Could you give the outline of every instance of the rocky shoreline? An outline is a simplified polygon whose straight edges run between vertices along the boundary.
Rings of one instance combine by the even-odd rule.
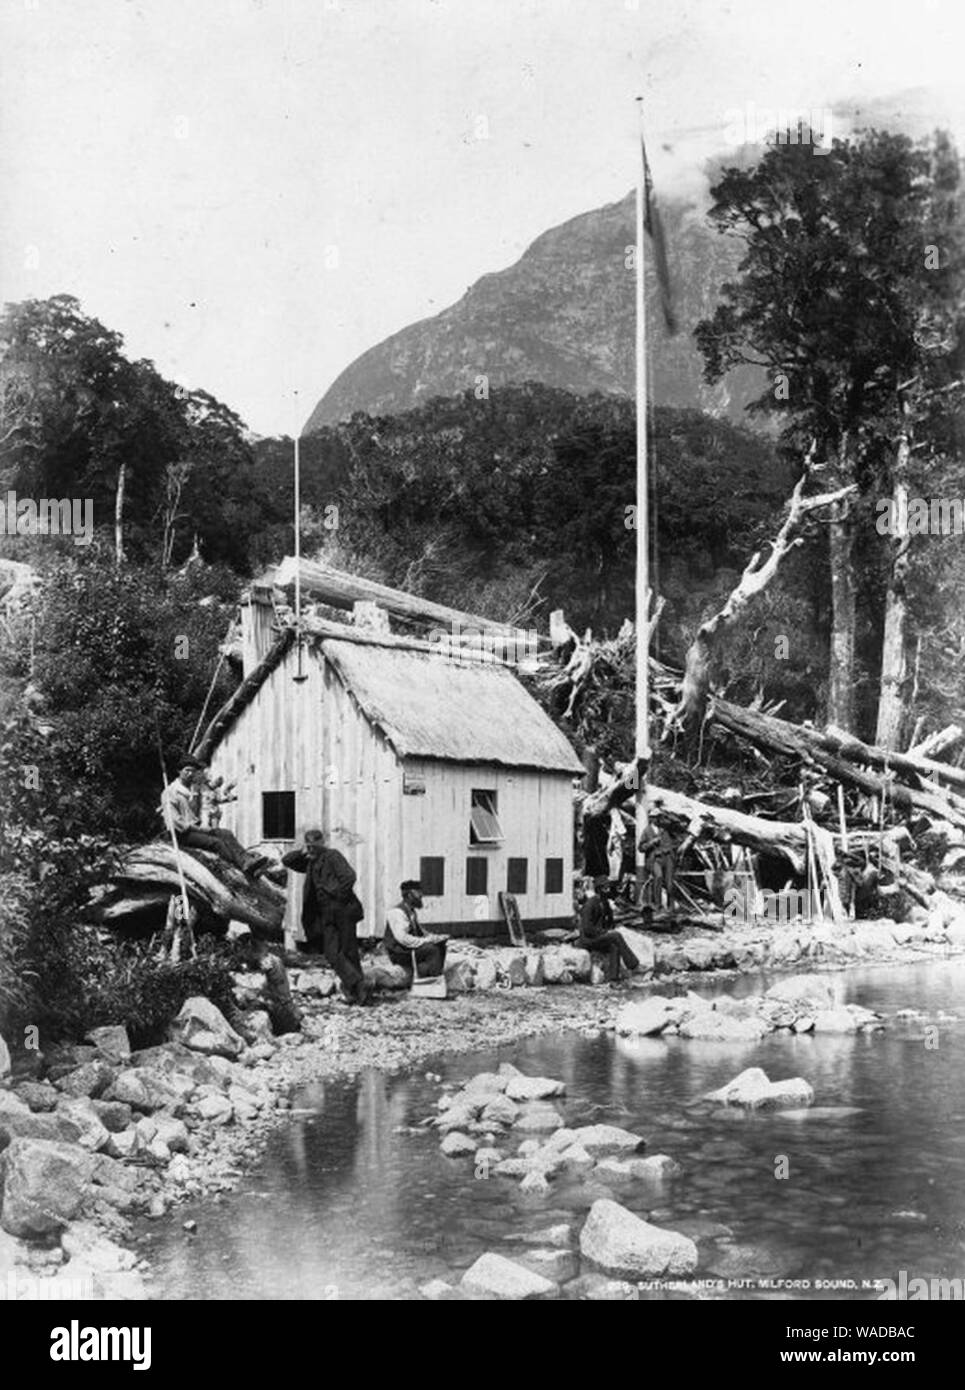
[[[159,1218],[180,1201],[218,1194],[235,1186],[291,1107],[297,1088],[320,1078],[354,1074],[364,1069],[405,1070],[440,1054],[492,1049],[550,1031],[614,1029],[628,1035],[658,1032],[721,1040],[756,1038],[774,1029],[852,1032],[881,1026],[877,1019],[827,997],[802,1012],[786,989],[739,1001],[722,998],[713,1007],[686,988],[697,980],[759,970],[825,972],[856,964],[922,961],[965,952],[965,912],[949,898],[923,921],[738,927],[711,934],[690,929],[666,939],[628,933],[642,966],[640,973],[614,990],[591,983],[600,975],[587,953],[569,946],[492,949],[453,941],[447,971],[451,999],[444,1002],[412,1000],[385,959],[372,958],[366,971],[383,989],[376,1008],[350,1009],[338,997],[330,971],[307,960],[292,971],[292,988],[303,1014],[302,1031],[272,1038],[267,1014],[258,1008],[261,983],[256,973],[235,979],[255,1043],[246,1043],[208,1001],[196,998],[185,1005],[167,1043],[132,1054],[122,1028],[97,1029],[86,1044],[51,1049],[28,1077],[8,1074],[0,1084],[0,1182],[0,1297],[149,1298],[148,1265],[132,1250],[138,1217]]]

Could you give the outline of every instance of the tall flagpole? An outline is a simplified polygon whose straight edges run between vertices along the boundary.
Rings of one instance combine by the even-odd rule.
[[[638,772],[635,809],[635,858],[637,903],[642,906],[646,856],[640,845],[646,843],[649,827],[649,811],[647,786],[650,752],[649,719],[649,674],[647,634],[649,611],[649,518],[648,514],[646,317],[644,274],[645,181],[643,130],[643,99],[637,97],[639,131],[638,174],[636,197],[636,324],[635,347],[636,455],[636,575],[635,596],[636,618],[636,655],[635,684],[636,706],[635,755]]]
[[[301,598],[300,547],[300,421],[296,417],[294,433],[294,519],[295,602],[296,673],[293,678],[297,684],[307,679],[302,666],[303,658]],[[298,406],[296,391],[296,415]]]

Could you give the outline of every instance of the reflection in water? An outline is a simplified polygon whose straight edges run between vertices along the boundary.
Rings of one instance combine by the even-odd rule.
[[[896,1022],[885,1035],[811,1037],[777,1034],[758,1043],[732,1044],[556,1035],[491,1052],[430,1063],[450,1081],[507,1061],[567,1081],[564,1115],[568,1124],[608,1121],[641,1131],[652,1153],[668,1152],[682,1163],[685,1176],[672,1184],[614,1189],[617,1200],[670,1226],[726,1225],[733,1237],[701,1245],[702,1274],[811,1279],[896,1279],[899,1268],[916,1275],[956,1278],[965,1274],[965,1024],[942,1026],[935,1046],[919,1024]],[[445,1159],[433,1134],[400,1132],[432,1112],[439,1089],[422,1078],[369,1071],[351,1081],[317,1083],[301,1093],[297,1103],[316,1112],[278,1133],[243,1187],[218,1203],[179,1209],[148,1233],[161,1296],[283,1298],[406,1298],[432,1276],[453,1279],[486,1248],[512,1252],[505,1235],[580,1214],[602,1191],[595,1181],[556,1179],[547,1198],[528,1202],[508,1179],[476,1180],[470,1161]],[[930,1013],[964,1010],[965,962],[945,962],[910,968],[874,968],[837,977],[848,998],[890,1014],[911,1004]],[[791,1115],[709,1111],[694,1102],[748,1065],[762,1066],[773,1079],[803,1074],[815,1089],[815,1110]],[[734,993],[761,989],[760,978],[735,981]],[[189,1216],[198,1220],[198,1235],[187,1237],[180,1225]]]

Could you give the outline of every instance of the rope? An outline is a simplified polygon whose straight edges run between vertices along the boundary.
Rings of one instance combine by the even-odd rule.
[[[226,658],[226,653],[224,647],[222,647],[208,690],[206,697],[189,746],[191,753],[196,748],[199,734],[203,725],[206,713],[222,666]],[[226,642],[231,630],[229,626]]]

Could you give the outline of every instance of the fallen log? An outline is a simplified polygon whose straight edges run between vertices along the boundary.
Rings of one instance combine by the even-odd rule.
[[[907,756],[915,758],[926,758],[935,759],[940,754],[949,752],[965,739],[965,728],[953,723],[940,730],[934,732],[907,750]]]
[[[690,834],[704,836],[725,843],[736,843],[758,851],[783,856],[797,874],[804,874],[808,842],[808,828],[801,822],[769,820],[743,812],[701,802],[682,793],[650,784],[648,791],[651,816],[657,820],[667,820],[684,824]]]
[[[256,934],[269,939],[282,938],[287,898],[284,890],[262,878],[253,881],[216,856],[200,850],[182,850],[180,857],[189,900],[226,921],[235,920],[250,926]],[[145,893],[137,894],[136,888],[145,888],[148,895],[179,893],[180,887],[177,862],[172,847],[161,841],[129,851],[113,875],[114,881],[124,887],[135,886],[134,896],[144,899]]]

